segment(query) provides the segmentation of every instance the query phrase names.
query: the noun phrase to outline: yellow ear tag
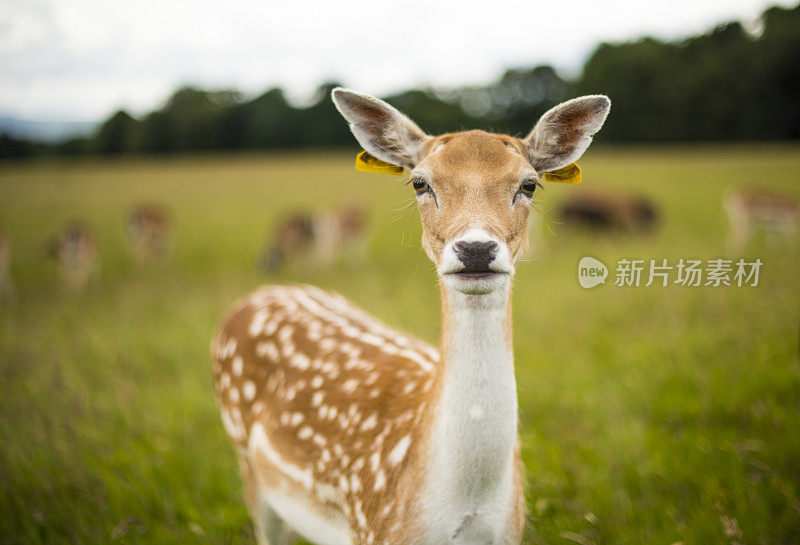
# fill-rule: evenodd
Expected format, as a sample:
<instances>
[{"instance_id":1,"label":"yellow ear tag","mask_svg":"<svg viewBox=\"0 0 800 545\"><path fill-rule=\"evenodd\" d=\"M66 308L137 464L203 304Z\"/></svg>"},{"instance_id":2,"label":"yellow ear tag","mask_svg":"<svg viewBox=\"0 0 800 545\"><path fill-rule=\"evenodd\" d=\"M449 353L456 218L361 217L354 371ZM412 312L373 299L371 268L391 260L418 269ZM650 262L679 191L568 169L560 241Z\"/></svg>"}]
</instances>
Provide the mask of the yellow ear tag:
<instances>
[{"instance_id":1,"label":"yellow ear tag","mask_svg":"<svg viewBox=\"0 0 800 545\"><path fill-rule=\"evenodd\" d=\"M379 173L397 175L403 174L405 168L382 161L365 151L361 151L357 156L355 166L356 170L367 172Z\"/></svg>"},{"instance_id":2,"label":"yellow ear tag","mask_svg":"<svg viewBox=\"0 0 800 545\"><path fill-rule=\"evenodd\" d=\"M581 170L577 163L573 163L558 170L542 173L542 181L575 184L581 184Z\"/></svg>"}]
</instances>

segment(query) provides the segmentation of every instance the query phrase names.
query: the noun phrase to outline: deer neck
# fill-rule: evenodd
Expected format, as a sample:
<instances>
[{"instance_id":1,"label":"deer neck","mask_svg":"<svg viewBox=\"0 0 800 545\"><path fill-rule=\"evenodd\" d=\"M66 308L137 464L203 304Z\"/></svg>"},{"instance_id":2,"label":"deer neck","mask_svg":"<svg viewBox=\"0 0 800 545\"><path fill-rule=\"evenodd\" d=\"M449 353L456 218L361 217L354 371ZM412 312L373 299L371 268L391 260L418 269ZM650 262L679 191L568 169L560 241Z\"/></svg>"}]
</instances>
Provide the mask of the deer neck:
<instances>
[{"instance_id":1,"label":"deer neck","mask_svg":"<svg viewBox=\"0 0 800 545\"><path fill-rule=\"evenodd\" d=\"M438 371L439 391L431 437L432 461L431 473L434 502L449 505L457 519L463 513L479 512L481 504L493 500L495 495L505 496L511 481L512 463L517 431L517 398L513 359L510 302L510 288L485 295L471 296L442 289L443 327L441 350L442 364Z\"/></svg>"}]
</instances>

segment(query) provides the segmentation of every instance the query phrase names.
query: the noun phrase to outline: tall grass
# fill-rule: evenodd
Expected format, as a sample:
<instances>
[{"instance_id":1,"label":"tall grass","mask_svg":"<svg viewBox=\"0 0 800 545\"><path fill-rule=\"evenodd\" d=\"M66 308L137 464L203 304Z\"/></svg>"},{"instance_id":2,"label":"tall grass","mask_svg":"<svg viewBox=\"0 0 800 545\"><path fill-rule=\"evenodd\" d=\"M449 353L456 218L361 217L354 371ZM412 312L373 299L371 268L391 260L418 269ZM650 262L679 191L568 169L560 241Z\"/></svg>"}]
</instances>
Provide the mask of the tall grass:
<instances>
[{"instance_id":1,"label":"tall grass","mask_svg":"<svg viewBox=\"0 0 800 545\"><path fill-rule=\"evenodd\" d=\"M399 178L354 172L350 155L333 153L56 163L4 166L0 172L0 227L11 236L18 301L0 307L0 540L4 543L253 543L233 450L219 421L211 384L208 345L215 325L231 301L264 282L309 282L344 294L389 323L435 344L439 333L438 293L432 268L419 247L420 229L410 190ZM759 287L616 287L580 288L575 274L579 258L590 254L612 267L619 258L659 259L737 257L727 252L721 198L726 186L753 183L799 192L800 147L707 147L591 150L584 162L584 186L548 186L535 205L546 220L545 244L520 265L514 293L515 347L530 514L525 543L791 544L800 536L800 373L798 354L799 248L755 238L745 255L764 261ZM298 207L322 208L355 200L371 210L371 232L367 262L313 270L294 267L267 278L255 269L256 256L281 211ZM661 212L660 230L647 236L574 233L555 222L557 203L570 194L591 188L638 192L656 201ZM60 289L54 265L44 259L43 240L73 216L88 220L99 234L102 259L100 274L83 294ZM125 248L121 219L132 202L161 201L172 209L177 227L172 259L166 264L138 270Z\"/></svg>"}]
</instances>

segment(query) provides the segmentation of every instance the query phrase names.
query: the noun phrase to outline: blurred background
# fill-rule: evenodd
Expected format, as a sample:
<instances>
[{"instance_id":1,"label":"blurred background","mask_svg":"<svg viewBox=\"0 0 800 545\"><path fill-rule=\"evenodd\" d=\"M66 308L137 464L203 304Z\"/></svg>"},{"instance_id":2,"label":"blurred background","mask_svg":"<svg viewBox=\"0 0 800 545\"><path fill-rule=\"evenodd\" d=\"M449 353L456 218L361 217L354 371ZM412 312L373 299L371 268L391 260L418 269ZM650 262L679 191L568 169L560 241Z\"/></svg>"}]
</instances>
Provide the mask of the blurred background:
<instances>
[{"instance_id":1,"label":"blurred background","mask_svg":"<svg viewBox=\"0 0 800 545\"><path fill-rule=\"evenodd\" d=\"M528 252L514 283L515 348L529 511L525 544L795 544L800 533L800 283L800 6L756 0L652 3L628 1L488 4L475 2L327 3L304 0L285 5L259 2L101 2L97 0L0 0L0 543L254 543L234 453L221 425L212 386L208 348L214 328L233 301L263 283L309 283L341 293L386 322L436 345L441 315L434 269L422 252L415 200L405 178L354 171L355 142L328 96L339 83L386 99L431 134L476 128L524 136L547 109L578 94L605 93L613 99L611 116L582 161L583 185L550 184L536 193ZM613 269L619 259L713 260L762 260L758 286L681 286L675 272L666 286L614 287ZM612 269L607 283L587 291L578 284L577 264L584 255L599 259Z\"/></svg>"}]
</instances>

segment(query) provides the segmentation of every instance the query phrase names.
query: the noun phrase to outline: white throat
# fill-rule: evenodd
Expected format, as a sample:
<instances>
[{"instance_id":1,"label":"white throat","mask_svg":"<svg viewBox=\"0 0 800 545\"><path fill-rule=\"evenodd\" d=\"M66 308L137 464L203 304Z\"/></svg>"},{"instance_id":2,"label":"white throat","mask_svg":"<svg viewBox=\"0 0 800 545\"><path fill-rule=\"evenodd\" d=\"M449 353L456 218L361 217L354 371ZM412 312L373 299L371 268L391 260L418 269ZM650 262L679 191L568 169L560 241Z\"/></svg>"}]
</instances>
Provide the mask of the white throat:
<instances>
[{"instance_id":1,"label":"white throat","mask_svg":"<svg viewBox=\"0 0 800 545\"><path fill-rule=\"evenodd\" d=\"M508 289L501 289L486 295L467 295L445 288L443 301L446 311L442 350L444 359L443 382L431 438L432 462L427 507L435 519L430 530L439 537L463 543L483 542L496 536L511 506L513 455L517 432L517 399L508 308Z\"/></svg>"}]
</instances>

